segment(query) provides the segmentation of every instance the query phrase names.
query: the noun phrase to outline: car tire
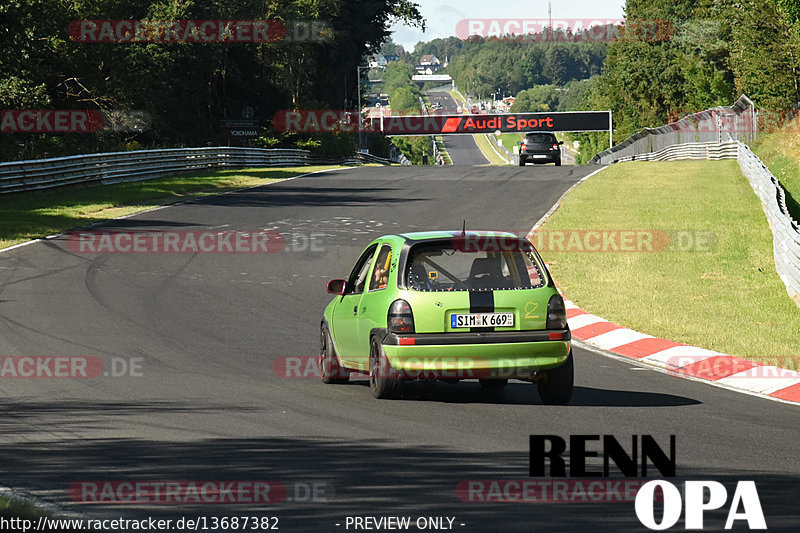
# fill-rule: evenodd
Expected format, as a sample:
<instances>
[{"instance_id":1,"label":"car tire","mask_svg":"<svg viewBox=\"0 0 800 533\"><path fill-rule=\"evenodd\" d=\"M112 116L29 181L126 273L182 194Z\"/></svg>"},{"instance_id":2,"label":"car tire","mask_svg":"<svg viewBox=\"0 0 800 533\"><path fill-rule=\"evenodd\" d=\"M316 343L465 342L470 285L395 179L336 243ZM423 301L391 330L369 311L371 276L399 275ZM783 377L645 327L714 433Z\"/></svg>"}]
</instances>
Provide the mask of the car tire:
<instances>
[{"instance_id":1,"label":"car tire","mask_svg":"<svg viewBox=\"0 0 800 533\"><path fill-rule=\"evenodd\" d=\"M479 379L480 384L482 389L491 390L498 390L504 388L508 383L508 379Z\"/></svg>"},{"instance_id":2,"label":"car tire","mask_svg":"<svg viewBox=\"0 0 800 533\"><path fill-rule=\"evenodd\" d=\"M554 162L555 164L555 166L561 166L561 160L560 158Z\"/></svg>"},{"instance_id":3,"label":"car tire","mask_svg":"<svg viewBox=\"0 0 800 533\"><path fill-rule=\"evenodd\" d=\"M327 326L322 324L320 335L320 353L318 359L318 366L322 382L328 384L334 384L347 383L349 380L350 373L341 366Z\"/></svg>"},{"instance_id":4,"label":"car tire","mask_svg":"<svg viewBox=\"0 0 800 533\"><path fill-rule=\"evenodd\" d=\"M391 366L386 356L382 345L373 337L370 343L369 370L369 376L370 386L373 396L378 399L388 399L398 397L401 389L402 382L397 372Z\"/></svg>"},{"instance_id":5,"label":"car tire","mask_svg":"<svg viewBox=\"0 0 800 533\"><path fill-rule=\"evenodd\" d=\"M525 165L525 160L524 160L521 158L520 157L518 165L521 167L524 167Z\"/></svg>"},{"instance_id":6,"label":"car tire","mask_svg":"<svg viewBox=\"0 0 800 533\"><path fill-rule=\"evenodd\" d=\"M572 351L570 350L568 357L562 365L546 372L544 376L537 383L539 394L544 404L549 405L564 405L568 403L572 397L574 382L574 367Z\"/></svg>"}]
</instances>

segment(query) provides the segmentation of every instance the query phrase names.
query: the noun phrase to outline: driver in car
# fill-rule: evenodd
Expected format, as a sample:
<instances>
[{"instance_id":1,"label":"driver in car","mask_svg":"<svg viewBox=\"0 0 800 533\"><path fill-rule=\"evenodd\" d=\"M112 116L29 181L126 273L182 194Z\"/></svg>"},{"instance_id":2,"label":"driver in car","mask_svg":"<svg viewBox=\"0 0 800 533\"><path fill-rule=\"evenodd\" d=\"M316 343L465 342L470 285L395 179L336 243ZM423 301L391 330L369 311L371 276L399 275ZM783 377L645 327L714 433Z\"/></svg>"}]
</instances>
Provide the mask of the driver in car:
<instances>
[{"instance_id":1,"label":"driver in car","mask_svg":"<svg viewBox=\"0 0 800 533\"><path fill-rule=\"evenodd\" d=\"M373 284L376 289L382 289L387 287L389 278L389 268L391 260L391 251L383 264L376 264L373 276Z\"/></svg>"}]
</instances>

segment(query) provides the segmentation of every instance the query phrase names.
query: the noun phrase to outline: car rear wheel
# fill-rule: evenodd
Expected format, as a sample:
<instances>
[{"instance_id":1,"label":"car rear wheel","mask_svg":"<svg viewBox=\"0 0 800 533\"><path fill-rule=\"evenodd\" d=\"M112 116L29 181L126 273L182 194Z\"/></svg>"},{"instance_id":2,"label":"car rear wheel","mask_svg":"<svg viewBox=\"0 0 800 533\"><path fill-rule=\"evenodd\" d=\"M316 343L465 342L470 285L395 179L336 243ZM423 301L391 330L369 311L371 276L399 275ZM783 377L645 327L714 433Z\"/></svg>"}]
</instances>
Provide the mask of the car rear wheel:
<instances>
[{"instance_id":1,"label":"car rear wheel","mask_svg":"<svg viewBox=\"0 0 800 533\"><path fill-rule=\"evenodd\" d=\"M525 161L521 158L520 158L518 163L520 167L524 167L525 165Z\"/></svg>"},{"instance_id":2,"label":"car rear wheel","mask_svg":"<svg viewBox=\"0 0 800 533\"><path fill-rule=\"evenodd\" d=\"M327 326L322 325L320 335L320 351L318 363L321 379L324 383L328 384L347 383L349 380L349 372L343 369L340 364L329 332Z\"/></svg>"},{"instance_id":3,"label":"car rear wheel","mask_svg":"<svg viewBox=\"0 0 800 533\"><path fill-rule=\"evenodd\" d=\"M479 379L480 384L483 389L496 390L504 388L508 383L508 379Z\"/></svg>"},{"instance_id":4,"label":"car rear wheel","mask_svg":"<svg viewBox=\"0 0 800 533\"><path fill-rule=\"evenodd\" d=\"M559 159L555 161L555 166L561 166L561 159Z\"/></svg>"},{"instance_id":5,"label":"car rear wheel","mask_svg":"<svg viewBox=\"0 0 800 533\"><path fill-rule=\"evenodd\" d=\"M574 376L574 365L571 349L567 360L560 366L548 371L537 384L540 396L544 404L549 405L566 405L570 400L573 392Z\"/></svg>"},{"instance_id":6,"label":"car rear wheel","mask_svg":"<svg viewBox=\"0 0 800 533\"><path fill-rule=\"evenodd\" d=\"M382 399L394 398L398 396L401 390L402 382L398 374L391 366L381 344L373 337L370 344L369 375L371 392L375 398Z\"/></svg>"}]
</instances>

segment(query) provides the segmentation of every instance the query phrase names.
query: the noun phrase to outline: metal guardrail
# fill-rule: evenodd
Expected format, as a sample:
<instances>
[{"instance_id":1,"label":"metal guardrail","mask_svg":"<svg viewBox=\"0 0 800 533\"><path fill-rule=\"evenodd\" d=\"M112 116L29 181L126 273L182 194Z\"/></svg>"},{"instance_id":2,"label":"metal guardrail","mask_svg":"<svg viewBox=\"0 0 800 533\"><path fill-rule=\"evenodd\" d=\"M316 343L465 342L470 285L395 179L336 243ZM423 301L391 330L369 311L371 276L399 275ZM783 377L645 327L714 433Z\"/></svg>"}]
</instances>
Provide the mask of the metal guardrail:
<instances>
[{"instance_id":1,"label":"metal guardrail","mask_svg":"<svg viewBox=\"0 0 800 533\"><path fill-rule=\"evenodd\" d=\"M796 304L800 307L800 225L790 217L786 204L785 192L775 176L771 173L767 167L744 143L738 142L738 161L743 173L747 178L756 194L759 198L773 233L773 243L774 259L777 272L786 287L787 292Z\"/></svg>"},{"instance_id":2,"label":"metal guardrail","mask_svg":"<svg viewBox=\"0 0 800 533\"><path fill-rule=\"evenodd\" d=\"M752 142L757 134L758 119L753 102L743 94L731 107L717 107L689 115L677 121L658 128L646 128L611 148L595 155L588 163L593 164L607 164L633 158L643 154L656 153L674 145L695 143L710 144L721 144L732 141Z\"/></svg>"},{"instance_id":3,"label":"metal guardrail","mask_svg":"<svg viewBox=\"0 0 800 533\"><path fill-rule=\"evenodd\" d=\"M315 164L355 164L374 163L388 165L391 161L369 154L358 153L345 158L328 158L311 155L307 150L222 147L150 150L84 155L6 163L0 163L0 194L53 188L83 183L94 183L107 184L145 180L168 176L179 172L229 168L286 166L301 166Z\"/></svg>"},{"instance_id":4,"label":"metal guardrail","mask_svg":"<svg viewBox=\"0 0 800 533\"><path fill-rule=\"evenodd\" d=\"M360 152L346 158L327 158L311 155L309 157L310 164L374 164L389 165L396 161L379 157L372 154Z\"/></svg>"},{"instance_id":5,"label":"metal guardrail","mask_svg":"<svg viewBox=\"0 0 800 533\"><path fill-rule=\"evenodd\" d=\"M715 160L728 159L736 159L738 156L738 141L729 141L720 144L702 143L688 143L672 145L656 152L640 154L621 158L615 161L621 162L624 161L667 161L681 159Z\"/></svg>"}]
</instances>

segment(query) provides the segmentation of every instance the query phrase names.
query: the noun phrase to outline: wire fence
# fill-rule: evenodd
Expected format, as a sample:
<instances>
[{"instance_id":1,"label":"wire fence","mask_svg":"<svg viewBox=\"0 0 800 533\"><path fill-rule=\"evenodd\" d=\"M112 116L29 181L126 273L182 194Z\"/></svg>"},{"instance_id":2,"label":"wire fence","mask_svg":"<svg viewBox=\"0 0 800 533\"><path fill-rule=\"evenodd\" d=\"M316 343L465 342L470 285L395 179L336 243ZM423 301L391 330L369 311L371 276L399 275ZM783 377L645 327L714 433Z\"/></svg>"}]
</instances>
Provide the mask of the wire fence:
<instances>
[{"instance_id":1,"label":"wire fence","mask_svg":"<svg viewBox=\"0 0 800 533\"><path fill-rule=\"evenodd\" d=\"M658 128L645 128L622 142L594 156L588 163L601 164L608 164L620 161L638 159L640 155L655 153L675 145L693 143L702 143L706 145L717 145L732 141L752 142L757 135L758 119L753 102L743 94L731 107L717 107L688 115L677 121Z\"/></svg>"}]
</instances>

